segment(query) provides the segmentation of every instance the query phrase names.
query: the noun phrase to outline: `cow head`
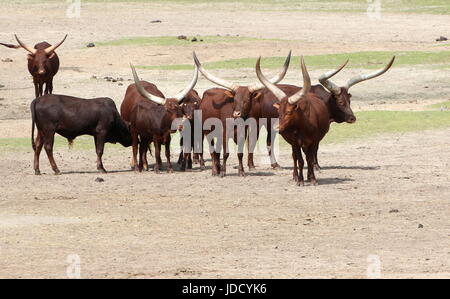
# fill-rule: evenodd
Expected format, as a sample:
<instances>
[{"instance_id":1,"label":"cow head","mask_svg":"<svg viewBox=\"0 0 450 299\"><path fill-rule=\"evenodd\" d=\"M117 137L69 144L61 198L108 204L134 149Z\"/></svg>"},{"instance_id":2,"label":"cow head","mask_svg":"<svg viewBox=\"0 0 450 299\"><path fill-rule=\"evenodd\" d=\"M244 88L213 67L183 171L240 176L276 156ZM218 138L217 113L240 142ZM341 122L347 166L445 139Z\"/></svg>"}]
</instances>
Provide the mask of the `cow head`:
<instances>
[{"instance_id":1,"label":"cow head","mask_svg":"<svg viewBox=\"0 0 450 299\"><path fill-rule=\"evenodd\" d=\"M189 85L183 90L172 98L163 98L153 95L145 90L140 83L140 81L136 71L133 65L131 65L133 75L137 90L143 97L157 104L161 105L165 107L170 122L173 122L175 119L184 117L185 118L189 117L183 113L188 110L183 111L182 107L180 106L180 102L190 93L195 86L197 82L198 78L198 70L196 66L195 68L193 78Z\"/></svg>"},{"instance_id":2,"label":"cow head","mask_svg":"<svg viewBox=\"0 0 450 299\"><path fill-rule=\"evenodd\" d=\"M383 74L390 69L394 62L396 56L394 56L385 68L368 75L361 75L351 78L345 86L339 86L332 82L330 79L344 68L348 62L348 59L342 66L335 70L327 72L319 77L319 81L332 95L330 102L332 116L334 121L341 123L341 122L354 123L356 120L350 105L352 96L349 92L349 89L356 84L379 76Z\"/></svg>"},{"instance_id":3,"label":"cow head","mask_svg":"<svg viewBox=\"0 0 450 299\"><path fill-rule=\"evenodd\" d=\"M227 89L225 93L228 97L233 99L234 105L233 117L236 118L242 117L243 118L247 118L250 111L252 107L252 102L261 96L260 90L265 87L261 83L257 83L252 85L247 86L243 86L235 84L221 78L214 76L204 69L194 51L193 55L195 63L199 70L205 78L214 83ZM281 81L285 76L289 66L291 55L291 51L290 51L285 61L283 69L277 76L274 77L269 81L275 84Z\"/></svg>"},{"instance_id":4,"label":"cow head","mask_svg":"<svg viewBox=\"0 0 450 299\"><path fill-rule=\"evenodd\" d=\"M64 42L67 37L67 34L58 44L54 46L50 46L45 49L38 49L32 48L28 46L18 39L17 35L14 35L17 41L22 48L29 52L28 56L29 64L31 68L32 73L38 75L42 76L46 75L48 71L47 66L47 61L52 58L55 54L55 50Z\"/></svg>"},{"instance_id":5,"label":"cow head","mask_svg":"<svg viewBox=\"0 0 450 299\"><path fill-rule=\"evenodd\" d=\"M201 99L198 94L195 90L192 90L182 99L181 106L183 113L184 116L189 120L193 120L194 118L194 112L200 108Z\"/></svg>"},{"instance_id":6,"label":"cow head","mask_svg":"<svg viewBox=\"0 0 450 299\"><path fill-rule=\"evenodd\" d=\"M269 81L262 73L260 68L260 64L261 56L257 62L256 67L256 71L258 78L264 86L270 90L277 98L281 102L274 105L279 111L279 132L282 133L295 122L298 116L297 110L300 109L303 111L307 110L309 105L308 101L301 101L309 97L314 97L315 95L308 92L311 90L311 82L310 77L305 65L303 57L301 57L301 65L303 77L303 88L299 91L293 95L289 97L279 88L274 84Z\"/></svg>"}]
</instances>

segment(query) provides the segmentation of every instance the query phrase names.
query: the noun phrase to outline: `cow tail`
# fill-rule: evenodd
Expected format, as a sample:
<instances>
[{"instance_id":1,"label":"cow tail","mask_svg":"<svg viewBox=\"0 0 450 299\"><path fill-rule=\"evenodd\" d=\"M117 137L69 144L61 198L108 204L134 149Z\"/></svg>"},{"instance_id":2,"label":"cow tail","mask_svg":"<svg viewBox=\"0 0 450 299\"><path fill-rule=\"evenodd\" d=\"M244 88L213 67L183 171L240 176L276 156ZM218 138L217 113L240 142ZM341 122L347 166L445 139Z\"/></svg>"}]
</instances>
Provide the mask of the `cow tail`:
<instances>
[{"instance_id":1,"label":"cow tail","mask_svg":"<svg viewBox=\"0 0 450 299\"><path fill-rule=\"evenodd\" d=\"M36 146L34 136L35 127L36 119L36 107L35 109L36 104L36 100L33 100L31 104L32 123L32 133L31 137L32 147L35 152L36 150Z\"/></svg>"}]
</instances>

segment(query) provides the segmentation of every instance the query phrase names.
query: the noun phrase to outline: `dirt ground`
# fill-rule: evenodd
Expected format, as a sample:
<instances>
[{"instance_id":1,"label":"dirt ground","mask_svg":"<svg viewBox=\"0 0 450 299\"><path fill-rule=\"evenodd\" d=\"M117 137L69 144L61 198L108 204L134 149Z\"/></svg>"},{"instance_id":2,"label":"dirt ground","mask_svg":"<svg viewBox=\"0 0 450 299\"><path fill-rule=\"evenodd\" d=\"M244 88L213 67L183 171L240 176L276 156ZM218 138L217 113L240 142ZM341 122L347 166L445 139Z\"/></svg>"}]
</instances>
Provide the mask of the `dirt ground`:
<instances>
[{"instance_id":1,"label":"dirt ground","mask_svg":"<svg viewBox=\"0 0 450 299\"><path fill-rule=\"evenodd\" d=\"M368 256L375 255L380 259L382 278L450 278L450 128L418 133L393 134L375 138L321 146L319 159L323 167L318 186L296 187L291 180L292 162L289 149L281 147L280 160L283 170L271 171L263 154L257 156L257 170L242 179L237 175L235 154L229 160L229 176L223 179L212 178L209 170L157 175L152 172L137 174L128 170L131 150L107 147L104 160L108 175L95 173L95 150L59 149L55 157L63 175L53 176L44 153L41 157L42 176L34 176L32 168L32 149L0 149L0 277L67 277L68 255L79 255L82 277L147 278L307 278L311 277L364 278L369 267ZM435 37L449 35L450 15L383 14L381 20L371 20L363 13L300 12L257 10L242 5L168 4L83 4L79 20L66 18L66 4L26 4L3 3L0 15L0 42L13 43L14 32L30 45L42 40L55 42L68 32L70 37L58 51L62 67L55 80L55 92L83 97L109 96L120 105L131 75L128 62L143 65L191 63L191 52L195 49L204 62L237 58L285 55L290 48L297 55L327 54L361 51L443 51L450 46L436 46ZM427 105L448 100L450 96L450 68L406 67L393 68L388 74L352 89L354 110L424 110ZM0 49L0 59L11 58L12 62L0 62L0 139L29 137L31 126L29 107L34 91L26 66L26 55L23 50ZM210 44L195 43L186 47L138 46L85 48L87 43L134 36L174 36L179 35L238 35L248 37L280 39ZM166 95L175 94L191 79L191 71L138 70L142 78L156 83ZM224 77L243 83L256 81L253 69L214 70ZM292 66L284 82L298 84L300 79L298 66ZM347 69L335 79L342 84L352 76L368 70ZM101 79L105 76L124 77L123 86L100 79L91 79L94 75ZM201 92L213 86L202 78L196 89ZM311 68L311 77L316 78L325 70ZM150 23L157 18L163 23ZM95 182L100 176L105 182Z\"/></svg>"}]
</instances>

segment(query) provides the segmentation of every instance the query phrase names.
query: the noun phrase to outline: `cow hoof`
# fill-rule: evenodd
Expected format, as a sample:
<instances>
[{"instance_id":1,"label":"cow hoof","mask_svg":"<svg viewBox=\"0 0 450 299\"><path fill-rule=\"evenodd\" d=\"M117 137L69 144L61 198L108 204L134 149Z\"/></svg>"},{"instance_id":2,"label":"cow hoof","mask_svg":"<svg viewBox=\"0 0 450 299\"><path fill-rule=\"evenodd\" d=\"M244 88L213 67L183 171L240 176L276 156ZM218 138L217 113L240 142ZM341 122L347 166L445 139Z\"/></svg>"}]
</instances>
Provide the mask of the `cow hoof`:
<instances>
[{"instance_id":1,"label":"cow hoof","mask_svg":"<svg viewBox=\"0 0 450 299\"><path fill-rule=\"evenodd\" d=\"M281 168L281 166L277 163L273 163L275 164L271 164L271 167L275 170L280 170Z\"/></svg>"},{"instance_id":2,"label":"cow hoof","mask_svg":"<svg viewBox=\"0 0 450 299\"><path fill-rule=\"evenodd\" d=\"M104 169L98 169L99 172L105 174L108 172Z\"/></svg>"},{"instance_id":3,"label":"cow hoof","mask_svg":"<svg viewBox=\"0 0 450 299\"><path fill-rule=\"evenodd\" d=\"M223 172L220 173L220 177L222 178L226 177L226 172L221 171Z\"/></svg>"},{"instance_id":4,"label":"cow hoof","mask_svg":"<svg viewBox=\"0 0 450 299\"><path fill-rule=\"evenodd\" d=\"M246 173L243 171L239 171L239 176L242 177L246 177Z\"/></svg>"},{"instance_id":5,"label":"cow hoof","mask_svg":"<svg viewBox=\"0 0 450 299\"><path fill-rule=\"evenodd\" d=\"M304 186L304 181L298 181L297 184L297 186Z\"/></svg>"},{"instance_id":6,"label":"cow hoof","mask_svg":"<svg viewBox=\"0 0 450 299\"><path fill-rule=\"evenodd\" d=\"M54 170L54 174L56 175L60 175L62 173L58 170Z\"/></svg>"},{"instance_id":7,"label":"cow hoof","mask_svg":"<svg viewBox=\"0 0 450 299\"><path fill-rule=\"evenodd\" d=\"M257 169L256 168L253 164L252 166L249 165L248 167L249 171L253 171Z\"/></svg>"},{"instance_id":8,"label":"cow hoof","mask_svg":"<svg viewBox=\"0 0 450 299\"><path fill-rule=\"evenodd\" d=\"M174 172L172 168L168 169L167 168L167 173L173 173Z\"/></svg>"},{"instance_id":9,"label":"cow hoof","mask_svg":"<svg viewBox=\"0 0 450 299\"><path fill-rule=\"evenodd\" d=\"M41 174L40 170L35 170L35 175L41 175Z\"/></svg>"},{"instance_id":10,"label":"cow hoof","mask_svg":"<svg viewBox=\"0 0 450 299\"><path fill-rule=\"evenodd\" d=\"M318 185L317 180L311 180L310 184L313 186L317 186Z\"/></svg>"}]
</instances>

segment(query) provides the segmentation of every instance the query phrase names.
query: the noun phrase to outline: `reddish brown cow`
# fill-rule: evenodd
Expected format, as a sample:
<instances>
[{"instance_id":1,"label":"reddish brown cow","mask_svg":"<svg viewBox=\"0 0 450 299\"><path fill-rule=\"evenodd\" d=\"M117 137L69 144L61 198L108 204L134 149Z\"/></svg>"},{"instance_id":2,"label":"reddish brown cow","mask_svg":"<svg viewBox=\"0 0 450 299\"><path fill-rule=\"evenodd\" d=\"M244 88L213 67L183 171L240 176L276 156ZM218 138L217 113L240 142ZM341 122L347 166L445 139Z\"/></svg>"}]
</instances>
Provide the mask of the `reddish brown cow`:
<instances>
[{"instance_id":1,"label":"reddish brown cow","mask_svg":"<svg viewBox=\"0 0 450 299\"><path fill-rule=\"evenodd\" d=\"M210 81L225 88L213 88L208 90L203 94L201 107L202 113L203 123L210 118L220 119L222 123L222 128L226 128L226 120L240 118L247 119L252 108L253 101L261 97L264 86L260 83L247 86L241 86L217 77L213 75L204 69L194 52L194 60L200 72ZM211 152L213 163L213 175L217 175L220 173L222 177L226 175L226 161L229 155L228 151L227 138L224 129L223 140L223 148L224 149L222 170L220 167L220 154L216 152ZM270 82L277 83L281 81L285 76L289 66L291 55L290 51L284 63L283 69L280 73L270 80ZM245 176L245 172L243 167L242 160L243 154L238 152L239 166L239 176ZM235 142L242 137L237 135L238 133L235 129L234 138ZM204 134L208 136L212 130L204 130Z\"/></svg>"},{"instance_id":2,"label":"reddish brown cow","mask_svg":"<svg viewBox=\"0 0 450 299\"><path fill-rule=\"evenodd\" d=\"M279 107L279 132L287 142L291 144L294 163L293 177L295 182L299 185L304 185L303 171L304 161L301 152L302 148L306 156L308 171L308 178L312 185L316 185L317 181L314 172L314 158L315 150L320 142L329 130L330 123L328 110L324 102L315 94L311 92L311 81L302 56L301 62L304 84L301 90L289 97L279 88L274 84L267 80L261 72L259 58L256 67L256 72L259 79L277 98L280 102Z\"/></svg>"},{"instance_id":3,"label":"reddish brown cow","mask_svg":"<svg viewBox=\"0 0 450 299\"><path fill-rule=\"evenodd\" d=\"M146 163L146 155L150 143L154 141L156 163L154 169L155 173L159 173L162 165L161 156L161 145L164 144L167 161L167 168L168 172L173 172L173 168L170 159L170 144L171 138L170 134L176 132L176 128L174 128L174 121L179 118L183 117L183 111L179 104L194 87L198 78L198 71L196 67L192 81L186 88L173 98L159 97L147 91L140 82L137 73L132 65L132 70L135 82L135 88L141 97L145 97L146 101L134 99L135 104L132 108L129 116L129 120L131 125L130 129L132 138L133 154L133 161L134 169L142 171L144 167L144 160ZM137 168L136 157L139 146L139 165Z\"/></svg>"},{"instance_id":4,"label":"reddish brown cow","mask_svg":"<svg viewBox=\"0 0 450 299\"><path fill-rule=\"evenodd\" d=\"M351 108L351 94L348 92L349 88L360 82L378 77L388 71L394 63L395 55L388 64L383 69L367 75L360 75L350 79L345 86L339 87L329 80L343 69L347 65L348 61L335 70L330 71L320 76L319 81L324 85L312 85L311 92L315 94L326 104L330 118L330 122L343 123L341 122L353 123L357 120ZM279 101L268 88L262 90L263 95L253 103L249 117L270 119L274 118L278 118L278 111L274 105ZM273 155L272 149L272 145L275 138L271 133L275 135L275 131L272 132L268 130L267 142L267 146L272 163L272 167L277 167L276 161ZM301 87L283 84L278 84L277 87L290 96L301 90ZM248 162L249 167L254 167L252 150L250 150ZM318 149L316 149L315 160L315 165L316 169L320 169L317 158L317 153Z\"/></svg>"},{"instance_id":5,"label":"reddish brown cow","mask_svg":"<svg viewBox=\"0 0 450 299\"><path fill-rule=\"evenodd\" d=\"M10 48L22 48L29 52L28 59L28 69L33 78L33 82L35 87L35 98L39 97L45 94L52 94L53 90L53 78L57 73L59 69L59 59L55 51L66 39L67 35L57 45L53 46L46 42L42 42L37 44L32 48L20 41L15 34L15 37L20 46L18 46L7 44L0 44ZM45 83L45 91L42 90Z\"/></svg>"}]
</instances>

